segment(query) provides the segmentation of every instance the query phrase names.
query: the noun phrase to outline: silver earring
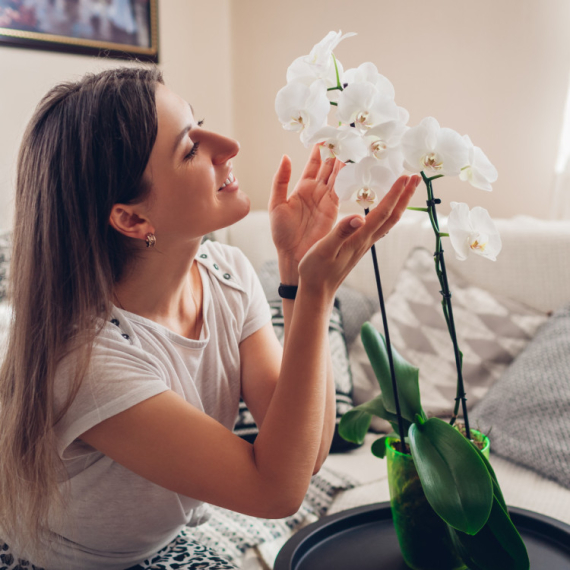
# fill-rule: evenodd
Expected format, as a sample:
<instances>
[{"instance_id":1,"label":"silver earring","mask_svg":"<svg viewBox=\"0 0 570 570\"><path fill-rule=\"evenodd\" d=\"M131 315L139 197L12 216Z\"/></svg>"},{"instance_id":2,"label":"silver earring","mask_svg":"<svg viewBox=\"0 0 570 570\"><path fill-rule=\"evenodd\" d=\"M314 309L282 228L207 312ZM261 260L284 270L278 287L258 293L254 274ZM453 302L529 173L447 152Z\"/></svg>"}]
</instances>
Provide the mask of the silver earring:
<instances>
[{"instance_id":1,"label":"silver earring","mask_svg":"<svg viewBox=\"0 0 570 570\"><path fill-rule=\"evenodd\" d=\"M154 234L149 232L150 233L147 233L145 237L146 245L147 248L152 247L154 247L156 243L156 238Z\"/></svg>"}]
</instances>

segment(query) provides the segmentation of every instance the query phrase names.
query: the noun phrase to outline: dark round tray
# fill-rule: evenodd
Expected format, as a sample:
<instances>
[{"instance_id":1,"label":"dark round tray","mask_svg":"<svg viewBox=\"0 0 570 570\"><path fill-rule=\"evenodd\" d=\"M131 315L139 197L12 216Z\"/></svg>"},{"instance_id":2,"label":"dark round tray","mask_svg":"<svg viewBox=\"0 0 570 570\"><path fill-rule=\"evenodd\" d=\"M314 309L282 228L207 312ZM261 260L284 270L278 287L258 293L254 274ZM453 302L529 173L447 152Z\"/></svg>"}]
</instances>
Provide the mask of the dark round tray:
<instances>
[{"instance_id":1,"label":"dark round tray","mask_svg":"<svg viewBox=\"0 0 570 570\"><path fill-rule=\"evenodd\" d=\"M390 501L355 508L325 517L299 531L285 544L279 553L273 570L407 570L408 566L403 562L392 521ZM510 516L525 542L531 563L531 570L570 570L570 526L552 518L520 508L509 507Z\"/></svg>"}]
</instances>

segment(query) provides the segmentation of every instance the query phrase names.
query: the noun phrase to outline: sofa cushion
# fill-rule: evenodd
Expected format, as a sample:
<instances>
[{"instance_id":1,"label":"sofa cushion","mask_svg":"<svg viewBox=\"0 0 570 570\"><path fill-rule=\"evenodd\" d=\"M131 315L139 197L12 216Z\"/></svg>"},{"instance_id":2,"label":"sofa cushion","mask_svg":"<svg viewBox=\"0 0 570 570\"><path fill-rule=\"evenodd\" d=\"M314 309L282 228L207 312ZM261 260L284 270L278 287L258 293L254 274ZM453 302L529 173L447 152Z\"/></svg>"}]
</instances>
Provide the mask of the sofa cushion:
<instances>
[{"instance_id":1,"label":"sofa cushion","mask_svg":"<svg viewBox=\"0 0 570 570\"><path fill-rule=\"evenodd\" d=\"M420 369L420 388L423 408L429 416L450 417L453 409L457 375L453 348L441 306L440 286L434 267L433 254L425 248L414 249L397 278L396 287L386 302L389 328L392 344L404 358ZM526 346L539 328L547 320L547 315L500 295L494 294L466 282L454 271L448 267L448 276L459 347L463 354L463 372L469 408L478 402L514 359ZM360 338L349 348L354 379L354 403L362 403L381 393ZM382 317L380 311L371 318L371 323L384 335ZM378 430L389 429L389 424L380 420L372 424Z\"/></svg>"},{"instance_id":2,"label":"sofa cushion","mask_svg":"<svg viewBox=\"0 0 570 570\"><path fill-rule=\"evenodd\" d=\"M337 452L352 449L358 446L343 439L338 433L338 425L343 414L350 410L353 406L352 393L352 375L348 355L348 351L343 329L343 324L338 301L335 301L329 323L329 339L336 394L336 421L335 432L330 451ZM253 417L244 401L240 399L238 416L233 432L249 442L254 442L258 433L258 429ZM284 340L284 320L281 299L268 302L271 310L273 328L281 344Z\"/></svg>"},{"instance_id":3,"label":"sofa cushion","mask_svg":"<svg viewBox=\"0 0 570 570\"><path fill-rule=\"evenodd\" d=\"M570 489L570 304L557 311L541 328L534 338L484 398L474 409L471 415L472 419L483 431L488 432L493 452L505 458L513 461L557 482Z\"/></svg>"}]
</instances>

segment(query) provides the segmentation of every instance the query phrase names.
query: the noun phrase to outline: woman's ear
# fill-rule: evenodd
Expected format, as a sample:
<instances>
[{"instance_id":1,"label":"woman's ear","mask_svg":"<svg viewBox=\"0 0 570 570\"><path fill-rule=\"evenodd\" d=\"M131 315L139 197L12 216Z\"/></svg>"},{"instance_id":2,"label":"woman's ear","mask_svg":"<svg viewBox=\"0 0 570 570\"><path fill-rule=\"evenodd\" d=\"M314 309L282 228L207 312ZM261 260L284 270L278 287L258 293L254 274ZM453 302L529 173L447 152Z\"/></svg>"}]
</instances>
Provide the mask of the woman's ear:
<instances>
[{"instance_id":1,"label":"woman's ear","mask_svg":"<svg viewBox=\"0 0 570 570\"><path fill-rule=\"evenodd\" d=\"M154 228L150 221L141 215L136 210L136 206L123 204L115 204L112 209L109 219L109 224L116 230L126 236L137 239L145 240L146 235L150 233L154 234Z\"/></svg>"}]
</instances>

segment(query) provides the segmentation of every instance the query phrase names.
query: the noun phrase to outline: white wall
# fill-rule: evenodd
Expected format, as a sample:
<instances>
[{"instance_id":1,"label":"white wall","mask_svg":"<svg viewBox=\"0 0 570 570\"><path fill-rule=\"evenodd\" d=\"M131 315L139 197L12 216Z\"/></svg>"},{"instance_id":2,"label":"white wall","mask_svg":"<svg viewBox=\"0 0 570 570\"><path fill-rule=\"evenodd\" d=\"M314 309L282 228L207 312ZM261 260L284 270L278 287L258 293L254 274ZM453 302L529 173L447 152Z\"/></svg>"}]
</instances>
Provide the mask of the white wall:
<instances>
[{"instance_id":1,"label":"white wall","mask_svg":"<svg viewBox=\"0 0 570 570\"><path fill-rule=\"evenodd\" d=\"M231 82L230 54L231 36L229 0L159 0L159 42L160 62L166 85L191 102L197 114L206 116L209 127L227 133L232 133L230 89L220 89L221 82ZM80 78L85 72L126 65L125 61L24 49L0 46L0 76L2 84L0 91L0 228L11 228L12 224L16 158L23 131L41 97L56 83ZM216 74L210 72L215 65Z\"/></svg>"},{"instance_id":2,"label":"white wall","mask_svg":"<svg viewBox=\"0 0 570 570\"><path fill-rule=\"evenodd\" d=\"M343 41L334 52L346 69L371 60L395 85L397 102L409 110L411 127L430 114L443 125L469 135L476 145L482 147L499 170L499 178L491 194L476 190L457 179L439 180L435 183L436 193L443 199L442 212L447 212L450 199L487 207L493 217L509 217L516 214L527 214L548 219L554 169L570 69L570 2L566 0L433 0L429 2L418 0L289 0L285 3L259 0L239 0L232 3L232 20L235 32L233 59L235 77L233 102L235 134L242 144L242 157L238 172L242 185L252 195L254 207L266 207L272 174L284 152L293 157L294 177L299 174L307 152L296 134L282 130L274 111L274 96L285 83L285 70L295 58L305 54L330 30L357 32L358 36ZM424 193L414 198L416 206L425 200Z\"/></svg>"}]
</instances>

